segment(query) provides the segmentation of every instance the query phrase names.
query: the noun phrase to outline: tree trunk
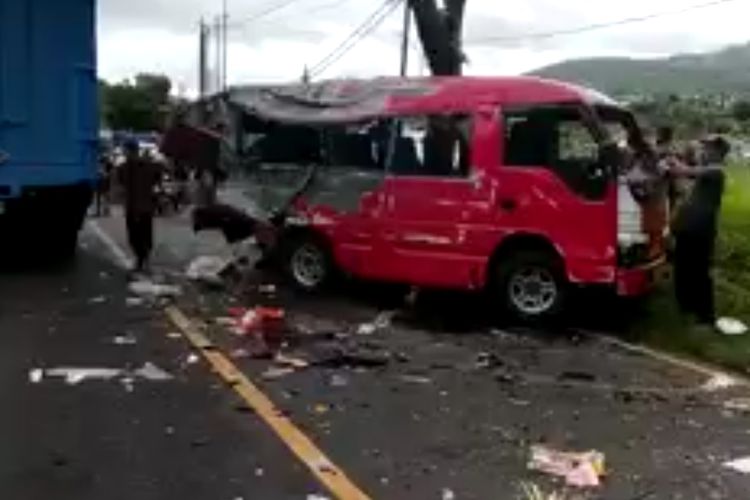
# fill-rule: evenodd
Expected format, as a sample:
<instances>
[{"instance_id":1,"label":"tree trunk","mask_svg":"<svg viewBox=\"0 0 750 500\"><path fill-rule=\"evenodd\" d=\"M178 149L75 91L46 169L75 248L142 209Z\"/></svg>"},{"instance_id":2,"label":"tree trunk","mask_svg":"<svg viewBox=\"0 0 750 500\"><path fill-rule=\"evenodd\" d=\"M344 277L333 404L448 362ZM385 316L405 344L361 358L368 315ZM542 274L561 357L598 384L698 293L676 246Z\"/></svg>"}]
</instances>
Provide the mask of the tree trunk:
<instances>
[{"instance_id":1,"label":"tree trunk","mask_svg":"<svg viewBox=\"0 0 750 500\"><path fill-rule=\"evenodd\" d=\"M437 0L407 0L416 20L417 31L432 74L438 76L460 75L464 59L461 42L463 17L466 0L444 0L444 8L438 7Z\"/></svg>"}]
</instances>

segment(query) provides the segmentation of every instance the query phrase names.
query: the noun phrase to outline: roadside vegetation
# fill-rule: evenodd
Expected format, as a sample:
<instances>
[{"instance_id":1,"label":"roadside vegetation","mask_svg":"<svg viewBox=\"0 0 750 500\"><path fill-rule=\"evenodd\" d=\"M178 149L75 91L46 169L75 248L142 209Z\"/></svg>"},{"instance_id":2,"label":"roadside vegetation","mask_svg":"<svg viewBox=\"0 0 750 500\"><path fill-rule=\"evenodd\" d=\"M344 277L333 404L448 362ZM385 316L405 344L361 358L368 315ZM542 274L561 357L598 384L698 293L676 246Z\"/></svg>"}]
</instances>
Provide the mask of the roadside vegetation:
<instances>
[{"instance_id":1,"label":"roadside vegetation","mask_svg":"<svg viewBox=\"0 0 750 500\"><path fill-rule=\"evenodd\" d=\"M717 295L717 315L738 318L750 325L750 162L732 164L727 170L727 184L722 206L719 237L715 265L715 279ZM646 304L643 318L632 326L634 336L647 343L669 350L679 352L746 373L750 371L750 333L737 337L724 336L714 331L697 328L679 314L674 299L671 283L665 281L656 293Z\"/></svg>"}]
</instances>

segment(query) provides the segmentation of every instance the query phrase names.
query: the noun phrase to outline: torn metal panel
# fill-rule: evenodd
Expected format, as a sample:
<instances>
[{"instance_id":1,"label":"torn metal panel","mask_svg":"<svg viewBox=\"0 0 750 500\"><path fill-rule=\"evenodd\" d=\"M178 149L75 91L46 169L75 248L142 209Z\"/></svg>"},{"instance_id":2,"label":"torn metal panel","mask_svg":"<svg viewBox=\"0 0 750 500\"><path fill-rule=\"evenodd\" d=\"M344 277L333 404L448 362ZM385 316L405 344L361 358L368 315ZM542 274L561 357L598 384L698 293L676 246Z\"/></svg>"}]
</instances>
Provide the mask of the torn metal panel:
<instances>
[{"instance_id":1,"label":"torn metal panel","mask_svg":"<svg viewBox=\"0 0 750 500\"><path fill-rule=\"evenodd\" d=\"M300 196L305 204L328 207L339 212L352 212L358 210L363 193L375 191L384 181L385 173L382 171L343 167L321 167L316 170L313 178ZM264 212L270 213L283 209L304 182L308 167L284 165L266 165L252 176L246 191Z\"/></svg>"}]
</instances>

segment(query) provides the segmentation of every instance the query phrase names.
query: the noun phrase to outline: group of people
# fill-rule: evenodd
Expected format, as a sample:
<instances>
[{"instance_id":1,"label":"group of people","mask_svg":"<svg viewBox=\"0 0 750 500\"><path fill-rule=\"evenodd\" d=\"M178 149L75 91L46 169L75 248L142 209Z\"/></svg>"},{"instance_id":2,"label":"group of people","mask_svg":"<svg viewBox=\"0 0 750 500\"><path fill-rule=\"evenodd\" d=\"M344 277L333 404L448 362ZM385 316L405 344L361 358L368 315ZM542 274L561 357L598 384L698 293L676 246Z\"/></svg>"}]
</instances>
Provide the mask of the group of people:
<instances>
[{"instance_id":1,"label":"group of people","mask_svg":"<svg viewBox=\"0 0 750 500\"><path fill-rule=\"evenodd\" d=\"M674 288L677 302L682 312L693 317L701 325L714 326L716 318L713 283L711 271L718 230L718 221L725 180L723 166L731 147L726 139L718 135L708 136L688 144L684 151L678 151L675 145L672 128L665 127L658 130L655 143L659 168L668 179L671 220L674 247L673 258Z\"/></svg>"}]
</instances>

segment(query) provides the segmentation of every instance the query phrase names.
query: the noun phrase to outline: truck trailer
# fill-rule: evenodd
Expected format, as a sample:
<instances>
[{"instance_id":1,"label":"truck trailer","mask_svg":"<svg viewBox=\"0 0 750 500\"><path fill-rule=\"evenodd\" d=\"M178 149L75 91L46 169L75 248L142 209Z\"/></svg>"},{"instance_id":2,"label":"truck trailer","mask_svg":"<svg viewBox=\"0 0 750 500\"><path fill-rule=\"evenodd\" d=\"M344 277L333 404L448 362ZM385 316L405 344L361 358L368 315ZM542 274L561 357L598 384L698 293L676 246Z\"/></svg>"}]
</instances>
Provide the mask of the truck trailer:
<instances>
[{"instance_id":1,"label":"truck trailer","mask_svg":"<svg viewBox=\"0 0 750 500\"><path fill-rule=\"evenodd\" d=\"M0 245L3 249L31 244L52 259L73 255L77 246L77 238L91 200L97 174L98 138L98 114L95 19L95 0L0 0Z\"/></svg>"}]
</instances>

